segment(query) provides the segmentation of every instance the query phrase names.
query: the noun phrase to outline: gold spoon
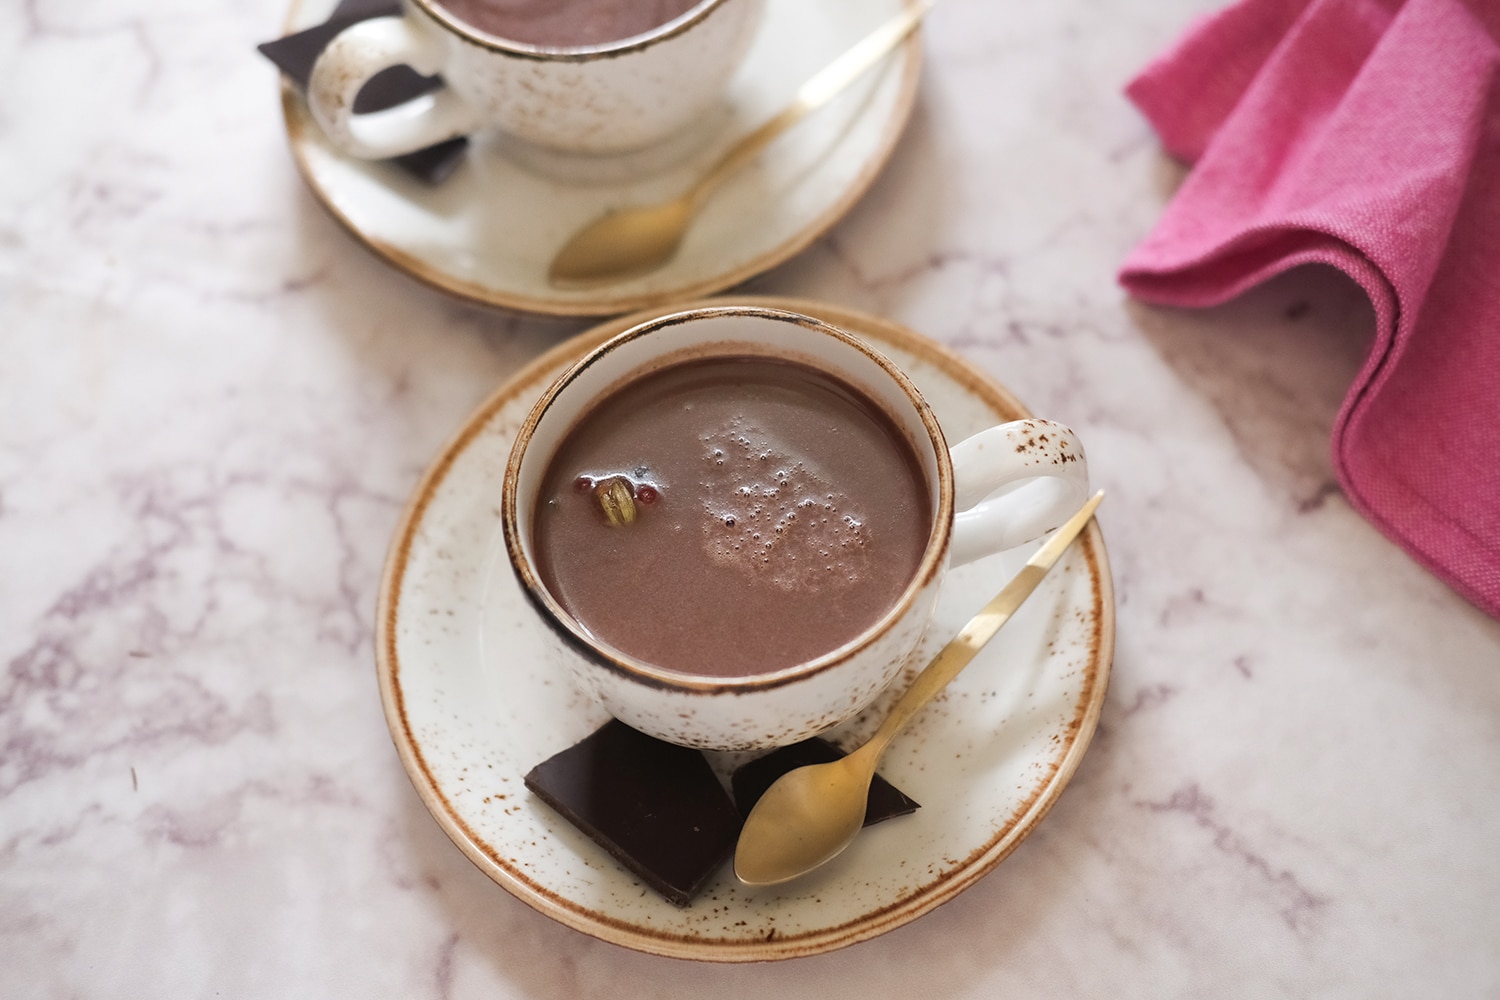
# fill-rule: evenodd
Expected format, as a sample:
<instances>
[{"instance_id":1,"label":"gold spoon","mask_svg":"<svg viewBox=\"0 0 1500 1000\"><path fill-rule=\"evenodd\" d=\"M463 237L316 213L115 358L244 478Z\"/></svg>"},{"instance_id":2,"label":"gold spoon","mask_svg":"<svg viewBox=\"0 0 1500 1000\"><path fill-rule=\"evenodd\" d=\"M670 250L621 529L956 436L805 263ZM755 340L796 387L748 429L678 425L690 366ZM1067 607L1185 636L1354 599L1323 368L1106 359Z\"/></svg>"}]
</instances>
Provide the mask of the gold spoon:
<instances>
[{"instance_id":1,"label":"gold spoon","mask_svg":"<svg viewBox=\"0 0 1500 1000\"><path fill-rule=\"evenodd\" d=\"M781 884L815 869L838 855L853 841L863 825L870 784L880 757L893 736L965 667L1023 603L1090 520L1104 495L1101 490L1047 540L1013 579L949 642L914 680L868 743L843 758L826 764L808 765L789 771L769 787L749 813L739 837L733 863L735 875L743 883L754 886Z\"/></svg>"},{"instance_id":2,"label":"gold spoon","mask_svg":"<svg viewBox=\"0 0 1500 1000\"><path fill-rule=\"evenodd\" d=\"M790 105L735 143L691 188L677 198L659 204L610 211L581 229L564 245L551 262L547 278L556 286L587 286L620 280L655 270L673 257L694 214L712 190L752 159L777 136L831 99L896 47L912 31L932 4L925 2L906 7L901 14L885 23L803 84Z\"/></svg>"}]
</instances>

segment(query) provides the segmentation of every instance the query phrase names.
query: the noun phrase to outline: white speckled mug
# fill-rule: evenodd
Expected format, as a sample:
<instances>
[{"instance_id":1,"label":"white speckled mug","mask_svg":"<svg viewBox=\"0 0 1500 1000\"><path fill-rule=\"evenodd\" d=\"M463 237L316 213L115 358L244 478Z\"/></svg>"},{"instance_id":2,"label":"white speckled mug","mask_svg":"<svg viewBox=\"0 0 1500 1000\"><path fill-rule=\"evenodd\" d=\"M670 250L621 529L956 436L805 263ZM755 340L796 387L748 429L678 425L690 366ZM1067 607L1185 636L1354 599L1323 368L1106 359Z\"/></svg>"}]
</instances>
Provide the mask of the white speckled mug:
<instances>
[{"instance_id":1,"label":"white speckled mug","mask_svg":"<svg viewBox=\"0 0 1500 1000\"><path fill-rule=\"evenodd\" d=\"M753 37L765 0L701 0L677 18L634 36L598 44L548 47L497 37L461 20L437 0L407 0L403 15L356 22L335 37L317 60L309 80L308 99L312 115L334 144L350 156L377 159L403 154L486 127L495 127L537 146L566 153L609 154L639 150L678 131L705 112L722 93ZM353 109L358 91L378 72L402 64L423 73L442 75L445 88L384 111L356 114Z\"/></svg>"},{"instance_id":2,"label":"white speckled mug","mask_svg":"<svg viewBox=\"0 0 1500 1000\"><path fill-rule=\"evenodd\" d=\"M1088 496L1087 465L1081 445L1070 428L1033 418L989 428L949 449L933 413L909 378L884 356L847 332L801 314L757 307L729 306L695 309L654 319L610 339L569 368L543 395L521 427L505 473L502 502L503 529L510 563L549 637L549 656L565 665L579 685L622 722L669 742L708 749L768 748L796 742L843 721L864 708L897 675L927 629L946 569L1032 540L1062 524ZM796 360L852 385L886 413L913 447L929 494L932 521L918 568L890 610L855 639L790 668L728 678L685 674L649 664L603 642L549 591L538 568L533 527L542 478L561 441L598 399L638 375L678 360L749 354Z\"/></svg>"}]
</instances>

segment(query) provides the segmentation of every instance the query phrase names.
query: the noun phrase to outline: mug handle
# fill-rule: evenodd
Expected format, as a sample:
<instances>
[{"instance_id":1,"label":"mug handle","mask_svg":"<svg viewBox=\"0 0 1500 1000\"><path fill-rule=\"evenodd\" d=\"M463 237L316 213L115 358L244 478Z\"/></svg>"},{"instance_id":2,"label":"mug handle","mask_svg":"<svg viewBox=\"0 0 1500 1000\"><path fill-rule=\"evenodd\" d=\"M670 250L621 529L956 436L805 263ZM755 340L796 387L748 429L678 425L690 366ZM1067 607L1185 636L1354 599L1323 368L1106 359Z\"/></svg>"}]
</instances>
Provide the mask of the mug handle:
<instances>
[{"instance_id":1,"label":"mug handle","mask_svg":"<svg viewBox=\"0 0 1500 1000\"><path fill-rule=\"evenodd\" d=\"M355 114L354 101L361 88L380 71L403 64L422 74L437 74L442 67L443 51L441 41L415 28L409 20L400 16L386 16L355 23L338 34L315 60L306 93L312 115L331 141L343 152L361 159L383 159L408 153L472 132L480 123L480 115L448 87L379 112Z\"/></svg>"},{"instance_id":2,"label":"mug handle","mask_svg":"<svg viewBox=\"0 0 1500 1000\"><path fill-rule=\"evenodd\" d=\"M1085 452L1075 433L1069 427L1049 420L1024 419L989 428L966 439L951 449L955 483L955 518L951 546L951 565L955 566L1032 541L1061 525L1089 498L1089 484Z\"/></svg>"}]
</instances>

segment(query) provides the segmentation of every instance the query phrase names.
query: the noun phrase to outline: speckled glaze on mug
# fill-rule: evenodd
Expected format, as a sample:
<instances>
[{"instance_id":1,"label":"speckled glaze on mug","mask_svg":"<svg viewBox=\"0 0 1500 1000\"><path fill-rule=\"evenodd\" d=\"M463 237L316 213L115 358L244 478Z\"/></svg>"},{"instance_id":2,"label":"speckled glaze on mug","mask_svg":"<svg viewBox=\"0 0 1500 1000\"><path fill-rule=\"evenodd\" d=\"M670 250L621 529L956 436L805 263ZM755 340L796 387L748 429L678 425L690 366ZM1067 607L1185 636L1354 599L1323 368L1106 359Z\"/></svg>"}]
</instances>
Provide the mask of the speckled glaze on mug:
<instances>
[{"instance_id":1,"label":"speckled glaze on mug","mask_svg":"<svg viewBox=\"0 0 1500 1000\"><path fill-rule=\"evenodd\" d=\"M900 671L926 631L944 574L950 566L1028 542L1061 524L1089 494L1083 447L1070 429L1049 421L1028 419L988 428L950 451L934 415L910 379L887 358L851 334L802 314L751 307L714 307L666 315L629 329L590 352L550 386L523 423L509 458L502 493L502 520L508 559L532 607L546 625L548 660L571 674L579 686L622 722L669 742L706 749L739 750L785 746L836 725L866 707ZM749 353L794 359L844 379L885 410L913 444L929 490L933 518L922 559L899 599L879 620L854 639L811 660L788 668L742 677L697 676L659 668L603 643L563 607L542 583L533 556L532 519L541 478L560 441L594 401L632 377L663 364L693 358Z\"/></svg>"},{"instance_id":2,"label":"speckled glaze on mug","mask_svg":"<svg viewBox=\"0 0 1500 1000\"><path fill-rule=\"evenodd\" d=\"M327 46L315 64L309 81L308 100L312 115L336 146L354 158L381 159L403 154L486 127L495 127L538 147L570 153L603 155L638 150L676 134L716 102L752 41L765 0L703 0L686 13L646 33L613 42L553 49L499 38L460 21L436 0L407 0L402 16L376 18L349 26ZM354 114L354 99L366 82L379 72L398 64L444 78L445 88L380 113Z\"/></svg>"}]
</instances>

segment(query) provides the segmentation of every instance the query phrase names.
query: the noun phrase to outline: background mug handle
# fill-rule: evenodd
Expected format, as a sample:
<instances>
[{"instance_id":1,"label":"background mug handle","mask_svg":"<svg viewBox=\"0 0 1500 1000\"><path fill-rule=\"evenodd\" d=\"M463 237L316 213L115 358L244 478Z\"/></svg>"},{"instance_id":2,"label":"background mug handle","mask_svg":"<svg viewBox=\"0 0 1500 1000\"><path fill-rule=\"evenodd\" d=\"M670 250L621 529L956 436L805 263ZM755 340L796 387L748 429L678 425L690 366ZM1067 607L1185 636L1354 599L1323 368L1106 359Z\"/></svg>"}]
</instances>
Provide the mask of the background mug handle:
<instances>
[{"instance_id":1,"label":"background mug handle","mask_svg":"<svg viewBox=\"0 0 1500 1000\"><path fill-rule=\"evenodd\" d=\"M328 137L342 152L362 159L383 159L415 151L474 131L480 124L480 115L448 86L385 110L356 115L353 103L361 88L380 71L403 64L422 74L433 75L442 70L443 46L440 40L420 30L404 17L386 16L359 22L342 30L319 55L310 75L307 93L311 114Z\"/></svg>"},{"instance_id":2,"label":"background mug handle","mask_svg":"<svg viewBox=\"0 0 1500 1000\"><path fill-rule=\"evenodd\" d=\"M1069 427L1052 421L1030 418L996 426L969 437L951 449L955 483L955 518L951 547L951 565L955 566L1032 541L1062 524L1089 498L1089 483L1085 453L1075 433Z\"/></svg>"}]
</instances>

